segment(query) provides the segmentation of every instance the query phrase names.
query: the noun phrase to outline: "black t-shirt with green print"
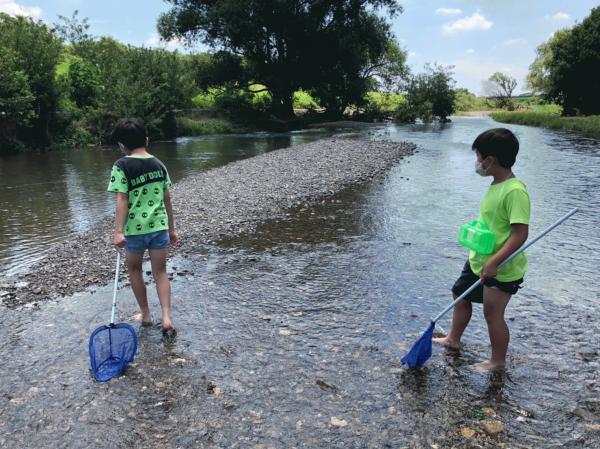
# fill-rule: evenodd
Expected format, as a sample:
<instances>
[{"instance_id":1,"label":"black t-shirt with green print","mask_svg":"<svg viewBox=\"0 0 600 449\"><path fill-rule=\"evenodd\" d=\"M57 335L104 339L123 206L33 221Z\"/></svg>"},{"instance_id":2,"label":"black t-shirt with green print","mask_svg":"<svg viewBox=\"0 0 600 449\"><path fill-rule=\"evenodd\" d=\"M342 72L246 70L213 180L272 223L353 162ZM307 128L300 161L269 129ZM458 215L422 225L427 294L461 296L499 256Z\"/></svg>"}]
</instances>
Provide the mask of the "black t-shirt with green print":
<instances>
[{"instance_id":1,"label":"black t-shirt with green print","mask_svg":"<svg viewBox=\"0 0 600 449\"><path fill-rule=\"evenodd\" d=\"M112 168L110 181L108 187L108 192L119 192L128 194L128 213L123 232L127 236L142 235L168 229L168 217L164 203L164 193L171 184L167 170L163 163L155 157L142 158L131 156L127 156L116 161Z\"/></svg>"}]
</instances>

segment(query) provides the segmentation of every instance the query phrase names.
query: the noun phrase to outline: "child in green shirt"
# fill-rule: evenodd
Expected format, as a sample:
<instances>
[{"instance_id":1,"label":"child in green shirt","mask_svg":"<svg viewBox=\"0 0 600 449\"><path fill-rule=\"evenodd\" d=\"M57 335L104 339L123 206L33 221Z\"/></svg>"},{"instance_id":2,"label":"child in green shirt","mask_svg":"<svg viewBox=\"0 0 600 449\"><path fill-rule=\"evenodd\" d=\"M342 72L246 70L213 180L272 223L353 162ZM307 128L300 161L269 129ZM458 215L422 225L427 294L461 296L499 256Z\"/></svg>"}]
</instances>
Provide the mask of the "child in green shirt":
<instances>
[{"instance_id":1,"label":"child in green shirt","mask_svg":"<svg viewBox=\"0 0 600 449\"><path fill-rule=\"evenodd\" d=\"M116 205L114 243L117 248L125 248L127 266L133 291L142 313L142 326L152 325L152 317L147 298L146 288L143 277L142 266L144 252L148 250L150 257L152 270L162 311L162 333L167 337L172 337L176 334L171 318L171 286L166 270L166 263L169 245L176 245L177 237L175 231L173 212L169 188L171 184L167 170L162 162L146 151L148 143L147 132L141 121L134 119L124 119L119 121L112 133L113 139L126 155L114 163L112 168L108 191L116 193Z\"/></svg>"},{"instance_id":2,"label":"child in green shirt","mask_svg":"<svg viewBox=\"0 0 600 449\"><path fill-rule=\"evenodd\" d=\"M483 255L470 250L468 259L461 274L452 289L455 299L480 278L483 283L454 307L451 329L447 337L432 339L435 342L457 350L460 346L460 339L472 316L472 302L483 303L483 311L487 324L492 350L490 361L475 364L476 368L492 370L505 368L509 338L509 330L504 318L504 312L512 295L516 293L520 287L527 268L527 258L523 252L499 269L500 263L522 246L528 236L528 226L530 215L530 205L529 196L525 186L511 171L519 149L519 142L510 130L503 128L486 130L476 138L472 146L477 158L475 172L482 176L492 176L493 180L480 205L479 220L484 222L495 235L495 246L492 254Z\"/></svg>"}]
</instances>

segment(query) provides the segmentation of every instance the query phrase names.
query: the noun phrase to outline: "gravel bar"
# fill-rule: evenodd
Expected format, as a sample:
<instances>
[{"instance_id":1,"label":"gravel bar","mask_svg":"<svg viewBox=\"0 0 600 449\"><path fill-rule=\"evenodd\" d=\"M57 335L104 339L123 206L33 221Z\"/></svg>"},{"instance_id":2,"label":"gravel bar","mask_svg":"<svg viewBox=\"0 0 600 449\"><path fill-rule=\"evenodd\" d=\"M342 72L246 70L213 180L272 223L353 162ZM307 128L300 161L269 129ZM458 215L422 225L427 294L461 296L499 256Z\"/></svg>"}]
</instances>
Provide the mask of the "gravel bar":
<instances>
[{"instance_id":1,"label":"gravel bar","mask_svg":"<svg viewBox=\"0 0 600 449\"><path fill-rule=\"evenodd\" d=\"M179 244L171 250L172 255L192 255L199 246L244 233L252 233L261 222L282 216L292 208L313 203L351 186L368 182L383 174L392 166L415 151L415 145L410 143L377 142L361 138L332 137L318 141L278 150L190 176L171 187ZM34 307L36 302L73 294L94 285L106 285L114 276L114 250L112 244L113 217L106 217L91 231L73 236L72 240L57 245L50 255L16 278L0 278L0 300L9 307L25 304Z\"/></svg>"}]
</instances>

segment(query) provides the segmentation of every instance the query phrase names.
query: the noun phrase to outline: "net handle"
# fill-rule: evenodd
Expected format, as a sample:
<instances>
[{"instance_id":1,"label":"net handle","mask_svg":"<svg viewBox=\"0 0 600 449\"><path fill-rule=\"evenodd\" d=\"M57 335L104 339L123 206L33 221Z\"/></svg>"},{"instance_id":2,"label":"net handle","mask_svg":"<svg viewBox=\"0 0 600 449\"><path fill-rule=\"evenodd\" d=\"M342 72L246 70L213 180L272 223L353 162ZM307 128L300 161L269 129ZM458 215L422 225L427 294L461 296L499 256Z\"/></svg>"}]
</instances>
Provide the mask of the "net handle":
<instances>
[{"instance_id":1,"label":"net handle","mask_svg":"<svg viewBox=\"0 0 600 449\"><path fill-rule=\"evenodd\" d=\"M518 249L505 259L498 267L502 266L524 251L551 231L569 218L579 210L575 208L558 220L543 231L535 238L523 246ZM450 304L439 314L431 321L435 323L446 313L478 286L482 282L480 278L455 300Z\"/></svg>"},{"instance_id":2,"label":"net handle","mask_svg":"<svg viewBox=\"0 0 600 449\"><path fill-rule=\"evenodd\" d=\"M121 259L121 253L117 250L117 254L115 272L114 284L113 293L112 308L110 324L112 326L114 323L115 314L117 301L117 293L119 274Z\"/></svg>"}]
</instances>

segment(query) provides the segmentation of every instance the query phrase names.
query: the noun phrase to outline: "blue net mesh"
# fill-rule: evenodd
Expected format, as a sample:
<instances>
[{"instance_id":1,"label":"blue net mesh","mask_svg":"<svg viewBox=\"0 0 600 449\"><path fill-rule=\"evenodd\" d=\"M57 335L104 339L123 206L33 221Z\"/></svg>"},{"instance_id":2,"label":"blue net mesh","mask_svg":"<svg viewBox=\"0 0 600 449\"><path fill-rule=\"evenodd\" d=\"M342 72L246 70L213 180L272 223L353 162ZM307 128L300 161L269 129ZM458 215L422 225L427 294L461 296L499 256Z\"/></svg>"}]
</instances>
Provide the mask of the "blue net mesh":
<instances>
[{"instance_id":1,"label":"blue net mesh","mask_svg":"<svg viewBox=\"0 0 600 449\"><path fill-rule=\"evenodd\" d=\"M413 369L421 366L431 357L432 351L432 340L435 324L432 320L429 327L415 343L411 349L401 360L402 364L406 364Z\"/></svg>"},{"instance_id":2,"label":"blue net mesh","mask_svg":"<svg viewBox=\"0 0 600 449\"><path fill-rule=\"evenodd\" d=\"M137 348L137 335L133 327L128 324L123 323L119 323L111 326L100 326L90 335L89 348L91 368L96 380L102 382L107 381L123 372L128 365L132 362L136 354Z\"/></svg>"}]
</instances>

